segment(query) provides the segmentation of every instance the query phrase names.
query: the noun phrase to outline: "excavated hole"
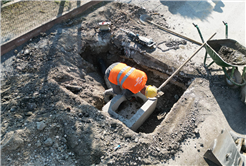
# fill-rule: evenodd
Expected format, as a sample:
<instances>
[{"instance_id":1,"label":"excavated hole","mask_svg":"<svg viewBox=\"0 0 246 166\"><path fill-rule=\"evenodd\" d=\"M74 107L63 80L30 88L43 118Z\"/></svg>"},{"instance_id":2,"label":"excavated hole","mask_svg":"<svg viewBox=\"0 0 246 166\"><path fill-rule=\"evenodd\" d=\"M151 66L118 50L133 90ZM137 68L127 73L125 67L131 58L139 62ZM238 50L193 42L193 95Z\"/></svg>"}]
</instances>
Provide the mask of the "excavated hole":
<instances>
[{"instance_id":1,"label":"excavated hole","mask_svg":"<svg viewBox=\"0 0 246 166\"><path fill-rule=\"evenodd\" d=\"M186 78L176 77L176 80L183 80L181 81L175 81L175 83L169 82L166 86L161 89L165 94L158 98L157 106L154 111L150 116L139 128L136 132L148 133L152 133L155 129L165 118L168 112L170 111L172 107L179 99L188 87L187 84L190 80L190 78ZM102 72L102 67L100 67L98 60L102 58L105 63L105 68L111 64L115 62L121 62L125 63L130 66L134 67L143 71L147 74L148 78L147 85L153 85L159 87L169 76L169 75L147 67L142 64L140 65L136 63L133 59L125 58L123 50L118 50L118 54L111 54L110 51L103 53L97 54L93 54L90 48L86 48L84 52L81 55L84 59L94 65L95 68L97 68L98 72L103 78L104 76ZM130 119L144 103L141 98L134 98L130 101L125 101L121 103L116 113L120 114L125 118ZM107 89L106 82L103 86Z\"/></svg>"}]
</instances>

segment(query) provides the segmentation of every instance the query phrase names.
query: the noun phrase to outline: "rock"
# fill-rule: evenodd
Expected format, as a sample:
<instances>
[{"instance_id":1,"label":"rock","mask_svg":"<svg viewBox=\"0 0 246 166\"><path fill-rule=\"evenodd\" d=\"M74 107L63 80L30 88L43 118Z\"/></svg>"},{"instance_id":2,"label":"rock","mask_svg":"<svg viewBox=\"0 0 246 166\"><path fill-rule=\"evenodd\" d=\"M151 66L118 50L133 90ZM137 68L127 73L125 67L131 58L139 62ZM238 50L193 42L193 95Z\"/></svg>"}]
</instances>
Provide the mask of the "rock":
<instances>
[{"instance_id":1,"label":"rock","mask_svg":"<svg viewBox=\"0 0 246 166\"><path fill-rule=\"evenodd\" d=\"M30 111L26 113L26 116L31 116L33 113Z\"/></svg>"},{"instance_id":2,"label":"rock","mask_svg":"<svg viewBox=\"0 0 246 166\"><path fill-rule=\"evenodd\" d=\"M40 131L44 129L46 125L45 124L44 122L37 122L37 129L40 130Z\"/></svg>"},{"instance_id":3,"label":"rock","mask_svg":"<svg viewBox=\"0 0 246 166\"><path fill-rule=\"evenodd\" d=\"M31 111L33 110L38 106L34 103L28 103L27 106L28 110L30 110Z\"/></svg>"},{"instance_id":4,"label":"rock","mask_svg":"<svg viewBox=\"0 0 246 166\"><path fill-rule=\"evenodd\" d=\"M195 134L198 134L199 133L199 129L195 128L194 131Z\"/></svg>"},{"instance_id":5,"label":"rock","mask_svg":"<svg viewBox=\"0 0 246 166\"><path fill-rule=\"evenodd\" d=\"M81 91L82 89L82 87L80 86L70 85L69 84L65 85L66 88L74 93L77 93Z\"/></svg>"},{"instance_id":6,"label":"rock","mask_svg":"<svg viewBox=\"0 0 246 166\"><path fill-rule=\"evenodd\" d=\"M28 50L27 48L24 52L25 55L29 54L30 52L29 48Z\"/></svg>"},{"instance_id":7,"label":"rock","mask_svg":"<svg viewBox=\"0 0 246 166\"><path fill-rule=\"evenodd\" d=\"M170 152L171 154L175 154L177 152L175 150L171 150Z\"/></svg>"},{"instance_id":8,"label":"rock","mask_svg":"<svg viewBox=\"0 0 246 166\"><path fill-rule=\"evenodd\" d=\"M59 146L58 143L54 143L53 147L56 148L60 147Z\"/></svg>"},{"instance_id":9,"label":"rock","mask_svg":"<svg viewBox=\"0 0 246 166\"><path fill-rule=\"evenodd\" d=\"M39 140L36 142L36 146L39 147L41 146L41 142Z\"/></svg>"},{"instance_id":10,"label":"rock","mask_svg":"<svg viewBox=\"0 0 246 166\"><path fill-rule=\"evenodd\" d=\"M16 131L11 131L7 133L4 137L1 143L2 146L1 147L2 150L15 150L19 147L24 144L24 142L22 138L18 135Z\"/></svg>"},{"instance_id":11,"label":"rock","mask_svg":"<svg viewBox=\"0 0 246 166\"><path fill-rule=\"evenodd\" d=\"M50 138L49 138L43 143L47 146L51 146L53 144L53 140Z\"/></svg>"},{"instance_id":12,"label":"rock","mask_svg":"<svg viewBox=\"0 0 246 166\"><path fill-rule=\"evenodd\" d=\"M14 105L10 110L10 112L15 112L17 109L16 105L15 107Z\"/></svg>"}]
</instances>

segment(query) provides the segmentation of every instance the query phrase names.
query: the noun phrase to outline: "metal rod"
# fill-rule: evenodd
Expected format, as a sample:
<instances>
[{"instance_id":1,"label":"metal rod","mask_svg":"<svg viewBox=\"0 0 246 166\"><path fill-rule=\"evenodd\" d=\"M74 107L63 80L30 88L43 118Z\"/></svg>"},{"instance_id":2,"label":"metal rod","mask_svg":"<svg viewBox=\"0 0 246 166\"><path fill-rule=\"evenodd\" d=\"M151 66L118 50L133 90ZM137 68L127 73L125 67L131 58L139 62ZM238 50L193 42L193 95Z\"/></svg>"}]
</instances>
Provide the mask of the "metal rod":
<instances>
[{"instance_id":1,"label":"metal rod","mask_svg":"<svg viewBox=\"0 0 246 166\"><path fill-rule=\"evenodd\" d=\"M222 21L224 24L226 28L225 32L225 36L227 40L228 38L228 24L224 21Z\"/></svg>"},{"instance_id":2,"label":"metal rod","mask_svg":"<svg viewBox=\"0 0 246 166\"><path fill-rule=\"evenodd\" d=\"M147 22L152 24L163 30L164 30L170 33L185 39L198 45L202 45L203 44L192 39L177 33L166 28L164 28L164 27L157 24L151 21L147 20Z\"/></svg>"},{"instance_id":3,"label":"metal rod","mask_svg":"<svg viewBox=\"0 0 246 166\"><path fill-rule=\"evenodd\" d=\"M199 25L197 25L193 23L192 23L197 29L201 39L204 44L204 39L203 38L200 30L198 26Z\"/></svg>"},{"instance_id":4,"label":"metal rod","mask_svg":"<svg viewBox=\"0 0 246 166\"><path fill-rule=\"evenodd\" d=\"M185 64L198 53L206 43L206 42L202 44L196 51L191 57L190 55L190 58L185 61L171 76L157 89L158 91L168 83L174 76L175 75L176 75ZM208 41L217 34L215 33L206 41Z\"/></svg>"}]
</instances>

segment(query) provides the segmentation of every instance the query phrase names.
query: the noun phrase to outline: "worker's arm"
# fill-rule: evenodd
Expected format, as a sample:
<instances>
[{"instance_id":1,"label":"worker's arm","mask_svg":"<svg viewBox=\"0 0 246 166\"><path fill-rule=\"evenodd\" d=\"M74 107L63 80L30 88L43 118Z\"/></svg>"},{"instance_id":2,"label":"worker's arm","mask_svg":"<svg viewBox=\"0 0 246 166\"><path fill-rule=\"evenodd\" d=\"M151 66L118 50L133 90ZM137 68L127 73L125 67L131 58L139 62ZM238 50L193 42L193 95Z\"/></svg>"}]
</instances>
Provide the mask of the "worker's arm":
<instances>
[{"instance_id":1,"label":"worker's arm","mask_svg":"<svg viewBox=\"0 0 246 166\"><path fill-rule=\"evenodd\" d=\"M127 100L131 100L132 99L132 95L134 95L134 93L133 93L129 90L128 89L124 89L122 92L124 96L125 96Z\"/></svg>"}]
</instances>

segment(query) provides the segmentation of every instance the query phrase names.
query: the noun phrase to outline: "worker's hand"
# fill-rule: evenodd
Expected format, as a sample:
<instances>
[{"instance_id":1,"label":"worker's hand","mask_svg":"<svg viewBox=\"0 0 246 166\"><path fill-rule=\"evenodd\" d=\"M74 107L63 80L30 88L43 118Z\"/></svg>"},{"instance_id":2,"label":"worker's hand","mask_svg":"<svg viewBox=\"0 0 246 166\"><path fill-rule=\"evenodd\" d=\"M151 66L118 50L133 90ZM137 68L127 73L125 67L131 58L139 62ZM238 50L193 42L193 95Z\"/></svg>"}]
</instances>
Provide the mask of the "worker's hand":
<instances>
[{"instance_id":1,"label":"worker's hand","mask_svg":"<svg viewBox=\"0 0 246 166\"><path fill-rule=\"evenodd\" d=\"M133 97L131 96L125 96L125 97L127 101L131 101Z\"/></svg>"},{"instance_id":2,"label":"worker's hand","mask_svg":"<svg viewBox=\"0 0 246 166\"><path fill-rule=\"evenodd\" d=\"M137 99L133 96L130 97L129 98L128 96L127 101L132 102L133 102Z\"/></svg>"},{"instance_id":3,"label":"worker's hand","mask_svg":"<svg viewBox=\"0 0 246 166\"><path fill-rule=\"evenodd\" d=\"M148 85L145 91L145 96L148 98L156 97L157 95L157 88L154 86L149 85L149 87Z\"/></svg>"},{"instance_id":4,"label":"worker's hand","mask_svg":"<svg viewBox=\"0 0 246 166\"><path fill-rule=\"evenodd\" d=\"M124 89L123 91L122 89L122 93L129 102L132 98L134 94L129 90L128 89Z\"/></svg>"}]
</instances>

